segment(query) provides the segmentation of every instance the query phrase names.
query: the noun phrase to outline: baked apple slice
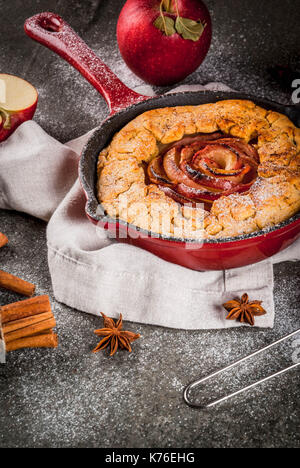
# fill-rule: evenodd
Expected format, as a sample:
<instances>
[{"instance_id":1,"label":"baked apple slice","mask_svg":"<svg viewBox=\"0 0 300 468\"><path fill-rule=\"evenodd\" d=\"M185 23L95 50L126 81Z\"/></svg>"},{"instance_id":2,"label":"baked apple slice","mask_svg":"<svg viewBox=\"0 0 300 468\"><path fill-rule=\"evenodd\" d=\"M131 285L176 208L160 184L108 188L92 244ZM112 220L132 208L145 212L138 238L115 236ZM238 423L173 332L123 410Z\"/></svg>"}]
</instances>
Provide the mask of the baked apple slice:
<instances>
[{"instance_id":1,"label":"baked apple slice","mask_svg":"<svg viewBox=\"0 0 300 468\"><path fill-rule=\"evenodd\" d=\"M8 138L19 125L24 122L33 118L37 105L38 99L38 95L37 91L30 83L25 80L15 76L7 74L0 74L0 142Z\"/></svg>"},{"instance_id":2,"label":"baked apple slice","mask_svg":"<svg viewBox=\"0 0 300 468\"><path fill-rule=\"evenodd\" d=\"M149 163L148 170L148 175L151 182L158 185L165 194L180 204L193 203L191 204L204 203L205 209L210 210L212 204L222 196L226 196L238 193L245 193L250 189L257 176L257 169L259 158L255 148L239 139L226 137L221 139L222 134L216 132L209 135L199 134L181 139L171 146L165 147L159 156Z\"/></svg>"}]
</instances>

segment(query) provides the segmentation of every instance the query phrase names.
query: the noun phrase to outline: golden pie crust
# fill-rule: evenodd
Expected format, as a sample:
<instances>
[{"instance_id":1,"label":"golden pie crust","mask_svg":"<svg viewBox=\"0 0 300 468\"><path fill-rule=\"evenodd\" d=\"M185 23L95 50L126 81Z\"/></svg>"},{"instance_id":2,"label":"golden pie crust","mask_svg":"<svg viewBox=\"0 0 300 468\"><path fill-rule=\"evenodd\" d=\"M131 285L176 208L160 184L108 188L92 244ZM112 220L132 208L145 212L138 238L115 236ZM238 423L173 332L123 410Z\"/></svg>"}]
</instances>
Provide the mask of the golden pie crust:
<instances>
[{"instance_id":1,"label":"golden pie crust","mask_svg":"<svg viewBox=\"0 0 300 468\"><path fill-rule=\"evenodd\" d=\"M98 198L109 216L119 218L137 227L170 237L189 239L201 238L206 239L216 239L240 236L271 227L293 216L300 208L300 130L284 115L258 107L252 101L234 100L228 100L210 104L156 109L143 113L129 123L115 135L109 146L100 153L98 163L98 181L97 186ZM185 136L200 133L212 133L218 131L241 139L247 143L254 141L259 157L258 177L247 193L223 196L214 202L210 213L200 208L191 208L180 205L166 195L157 185L147 182L145 174L145 165L160 154L165 145L181 140ZM164 216L166 212L170 213L171 222L164 222Z\"/></svg>"}]
</instances>

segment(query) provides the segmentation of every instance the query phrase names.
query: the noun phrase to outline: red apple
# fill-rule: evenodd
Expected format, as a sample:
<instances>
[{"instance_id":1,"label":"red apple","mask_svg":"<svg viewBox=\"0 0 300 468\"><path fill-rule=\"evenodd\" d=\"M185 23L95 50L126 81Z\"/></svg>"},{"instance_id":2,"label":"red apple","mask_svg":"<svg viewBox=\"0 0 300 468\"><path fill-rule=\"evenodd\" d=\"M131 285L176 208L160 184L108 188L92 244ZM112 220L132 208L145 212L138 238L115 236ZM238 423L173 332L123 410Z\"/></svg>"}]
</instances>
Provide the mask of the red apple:
<instances>
[{"instance_id":1,"label":"red apple","mask_svg":"<svg viewBox=\"0 0 300 468\"><path fill-rule=\"evenodd\" d=\"M0 142L5 140L22 123L33 118L37 106L38 94L35 88L28 82L18 77L7 74L0 74Z\"/></svg>"},{"instance_id":2,"label":"red apple","mask_svg":"<svg viewBox=\"0 0 300 468\"><path fill-rule=\"evenodd\" d=\"M212 32L211 20L210 15L204 3L200 0L127 0L118 19L117 32L118 45L122 56L127 65L134 73L145 81L154 85L163 86L173 84L182 80L197 69L204 59L210 47Z\"/></svg>"}]
</instances>

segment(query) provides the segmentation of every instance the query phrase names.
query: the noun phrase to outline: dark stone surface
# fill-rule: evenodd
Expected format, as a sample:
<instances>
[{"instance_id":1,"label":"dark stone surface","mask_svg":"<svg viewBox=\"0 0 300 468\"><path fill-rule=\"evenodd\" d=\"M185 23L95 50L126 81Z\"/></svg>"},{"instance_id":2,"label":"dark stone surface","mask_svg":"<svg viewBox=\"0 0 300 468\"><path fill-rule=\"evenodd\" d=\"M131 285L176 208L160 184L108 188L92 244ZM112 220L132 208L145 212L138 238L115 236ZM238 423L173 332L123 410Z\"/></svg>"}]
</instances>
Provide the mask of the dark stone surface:
<instances>
[{"instance_id":1,"label":"dark stone surface","mask_svg":"<svg viewBox=\"0 0 300 468\"><path fill-rule=\"evenodd\" d=\"M38 284L38 293L50 294L54 313L57 318L60 343L58 350L30 350L11 353L5 366L0 366L0 446L21 447L101 446L108 447L300 447L299 406L299 371L294 371L206 412L191 410L182 403L182 387L192 379L210 372L300 327L299 310L300 263L286 263L275 266L276 323L274 330L239 329L219 331L186 332L126 323L126 328L142 333L142 339L134 343L134 354L120 353L111 360L104 352L93 356L90 352L97 343L92 331L101 324L99 319L71 309L56 302L53 297L47 263L44 223L22 214L0 211L0 229L10 238L10 245L1 251L1 267ZM40 101L36 119L49 133L63 141L79 135L96 125L106 114L105 105L96 92L72 69L49 51L30 41L22 32L22 24L25 18L37 12L49 10L61 13L131 88L142 84L122 64L117 48L114 32L117 18L123 2L103 0L99 1L40 1L0 0L0 71L21 75L36 85L40 93ZM267 69L269 65L293 63L299 58L300 2L272 0L258 1L229 1L208 0L214 23L214 38L211 50L202 67L184 82L191 83L222 81L234 88L284 102L291 100L268 75ZM217 396L291 363L297 342L292 340L274 351L215 381L218 391L209 386L204 389L203 397ZM18 296L0 291L0 305L16 300Z\"/></svg>"}]
</instances>

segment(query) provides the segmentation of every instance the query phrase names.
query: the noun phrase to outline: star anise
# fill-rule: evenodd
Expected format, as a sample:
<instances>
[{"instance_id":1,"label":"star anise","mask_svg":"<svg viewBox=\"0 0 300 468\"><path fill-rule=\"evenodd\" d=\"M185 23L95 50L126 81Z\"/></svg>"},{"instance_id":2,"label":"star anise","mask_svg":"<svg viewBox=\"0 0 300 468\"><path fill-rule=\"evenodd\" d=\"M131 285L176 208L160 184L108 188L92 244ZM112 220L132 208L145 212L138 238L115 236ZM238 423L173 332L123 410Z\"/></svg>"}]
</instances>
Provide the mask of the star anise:
<instances>
[{"instance_id":1,"label":"star anise","mask_svg":"<svg viewBox=\"0 0 300 468\"><path fill-rule=\"evenodd\" d=\"M240 300L232 300L228 302L223 305L224 307L229 313L226 318L228 320L237 320L243 323L247 323L254 327L255 321L253 316L261 316L267 313L265 309L261 305L263 301L249 301L248 294L245 293Z\"/></svg>"},{"instance_id":2,"label":"star anise","mask_svg":"<svg viewBox=\"0 0 300 468\"><path fill-rule=\"evenodd\" d=\"M122 330L123 322L122 315L121 313L119 319L115 321L107 316L101 312L104 322L104 328L95 330L94 333L99 336L103 336L104 337L93 351L95 353L106 348L110 343L110 356L114 355L117 352L118 348L125 349L131 352L132 350L130 343L140 338L140 335L129 331Z\"/></svg>"}]
</instances>

